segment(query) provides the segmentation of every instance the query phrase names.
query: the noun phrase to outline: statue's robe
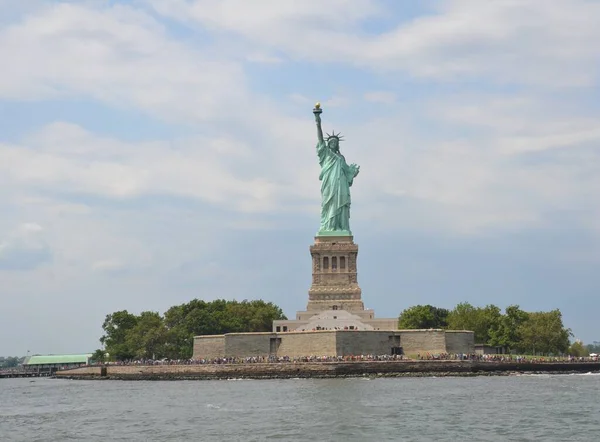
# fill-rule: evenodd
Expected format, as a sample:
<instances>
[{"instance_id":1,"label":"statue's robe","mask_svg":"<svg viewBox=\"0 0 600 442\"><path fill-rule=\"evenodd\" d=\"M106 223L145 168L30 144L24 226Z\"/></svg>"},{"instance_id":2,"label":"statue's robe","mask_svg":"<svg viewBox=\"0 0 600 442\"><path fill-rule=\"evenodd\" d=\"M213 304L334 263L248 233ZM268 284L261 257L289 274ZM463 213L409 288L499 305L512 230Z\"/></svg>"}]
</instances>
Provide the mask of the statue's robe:
<instances>
[{"instance_id":1,"label":"statue's robe","mask_svg":"<svg viewBox=\"0 0 600 442\"><path fill-rule=\"evenodd\" d=\"M343 155L330 149L325 141L319 141L317 145L317 152L321 168L321 172L319 178L322 182L321 187L321 194L322 198L321 209L321 232L340 231L350 232L349 224L351 199L350 194L350 189L356 172L347 164Z\"/></svg>"}]
</instances>

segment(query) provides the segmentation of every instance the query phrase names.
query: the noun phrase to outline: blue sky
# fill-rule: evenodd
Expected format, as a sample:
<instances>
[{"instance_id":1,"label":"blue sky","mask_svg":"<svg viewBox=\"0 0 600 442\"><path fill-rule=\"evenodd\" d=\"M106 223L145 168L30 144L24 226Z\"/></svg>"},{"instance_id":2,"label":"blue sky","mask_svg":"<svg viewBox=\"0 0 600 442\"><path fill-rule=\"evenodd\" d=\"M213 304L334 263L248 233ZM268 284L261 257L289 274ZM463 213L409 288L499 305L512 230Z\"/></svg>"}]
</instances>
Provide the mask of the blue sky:
<instances>
[{"instance_id":1,"label":"blue sky","mask_svg":"<svg viewBox=\"0 0 600 442\"><path fill-rule=\"evenodd\" d=\"M352 229L359 246L359 280L366 304L381 317L397 316L407 306L426 303L450 308L459 302L521 306L528 310L562 309L566 325L586 343L599 339L600 227L599 73L600 3L591 1L550 2L539 0L484 2L472 0L408 2L365 0L246 1L242 0L0 1L0 223L0 354L81 352L97 349L104 315L120 309L161 311L193 298L264 299L278 303L289 317L306 306L310 275L309 246L319 225L319 188L312 106L321 101L325 129L340 131L347 137L341 148L347 159L362 166L353 188Z\"/></svg>"}]
</instances>

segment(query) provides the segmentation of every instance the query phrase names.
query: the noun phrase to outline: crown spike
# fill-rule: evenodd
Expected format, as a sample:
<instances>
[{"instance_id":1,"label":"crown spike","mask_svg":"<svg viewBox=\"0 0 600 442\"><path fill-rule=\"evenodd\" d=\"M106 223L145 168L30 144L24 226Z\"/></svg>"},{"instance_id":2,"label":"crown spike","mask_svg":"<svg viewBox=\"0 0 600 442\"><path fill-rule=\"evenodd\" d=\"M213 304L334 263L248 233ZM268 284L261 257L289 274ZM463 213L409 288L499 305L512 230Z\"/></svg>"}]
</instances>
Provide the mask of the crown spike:
<instances>
[{"instance_id":1,"label":"crown spike","mask_svg":"<svg viewBox=\"0 0 600 442\"><path fill-rule=\"evenodd\" d=\"M334 138L335 138L339 141L343 141L343 137L340 132L336 134L334 130L333 130L331 134L326 133L327 136L327 140Z\"/></svg>"}]
</instances>

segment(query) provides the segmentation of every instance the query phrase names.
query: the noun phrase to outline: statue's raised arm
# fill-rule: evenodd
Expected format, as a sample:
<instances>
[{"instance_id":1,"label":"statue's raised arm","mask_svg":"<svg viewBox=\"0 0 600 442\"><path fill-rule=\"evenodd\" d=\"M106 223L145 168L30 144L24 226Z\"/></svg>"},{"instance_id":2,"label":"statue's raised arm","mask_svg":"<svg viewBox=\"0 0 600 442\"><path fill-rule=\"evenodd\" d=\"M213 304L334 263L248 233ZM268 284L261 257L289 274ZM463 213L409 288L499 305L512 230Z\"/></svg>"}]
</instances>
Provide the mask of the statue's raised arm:
<instances>
[{"instance_id":1,"label":"statue's raised arm","mask_svg":"<svg viewBox=\"0 0 600 442\"><path fill-rule=\"evenodd\" d=\"M321 125L321 119L320 115L322 112L321 106L319 102L317 102L313 111L314 114L317 127L317 133L319 142L323 142L324 140L323 133Z\"/></svg>"}]
</instances>

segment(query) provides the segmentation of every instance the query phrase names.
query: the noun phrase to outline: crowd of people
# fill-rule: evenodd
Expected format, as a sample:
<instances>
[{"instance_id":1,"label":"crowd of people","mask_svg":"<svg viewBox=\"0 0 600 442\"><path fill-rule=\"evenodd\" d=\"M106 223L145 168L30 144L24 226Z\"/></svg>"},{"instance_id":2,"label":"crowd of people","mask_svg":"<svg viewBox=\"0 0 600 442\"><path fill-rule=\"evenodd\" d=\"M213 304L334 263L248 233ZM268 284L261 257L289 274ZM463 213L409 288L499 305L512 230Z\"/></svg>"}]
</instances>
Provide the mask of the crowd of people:
<instances>
[{"instance_id":1,"label":"crowd of people","mask_svg":"<svg viewBox=\"0 0 600 442\"><path fill-rule=\"evenodd\" d=\"M402 355L367 355L345 356L315 356L317 355L294 357L269 355L271 356L233 357L190 359L176 359L178 360L164 359L159 360L149 359L129 360L113 362L107 362L108 365L192 365L215 364L238 364L261 363L290 363L313 362L347 362L370 361L387 361L408 359ZM96 365L102 365L105 363L96 363Z\"/></svg>"},{"instance_id":2,"label":"crowd of people","mask_svg":"<svg viewBox=\"0 0 600 442\"><path fill-rule=\"evenodd\" d=\"M138 365L142 366L157 365L194 365L217 364L242 364L265 363L305 363L309 362L316 363L347 362L386 361L431 361L435 360L454 361L466 361L520 363L576 362L598 362L598 357L574 357L570 356L558 357L524 356L515 355L465 354L450 354L446 353L436 354L417 354L416 358L409 358L403 355L358 355L336 356L304 356L294 357L269 355L271 356L231 357L191 359L144 359L108 362L109 365ZM97 366L104 363L96 363Z\"/></svg>"},{"instance_id":3,"label":"crowd of people","mask_svg":"<svg viewBox=\"0 0 600 442\"><path fill-rule=\"evenodd\" d=\"M506 354L449 354L445 353L439 354L432 354L428 353L424 355L418 354L417 357L418 360L469 360L481 362L497 362L536 363L559 362L598 362L598 356L576 357L568 355L564 356L530 356Z\"/></svg>"}]
</instances>

